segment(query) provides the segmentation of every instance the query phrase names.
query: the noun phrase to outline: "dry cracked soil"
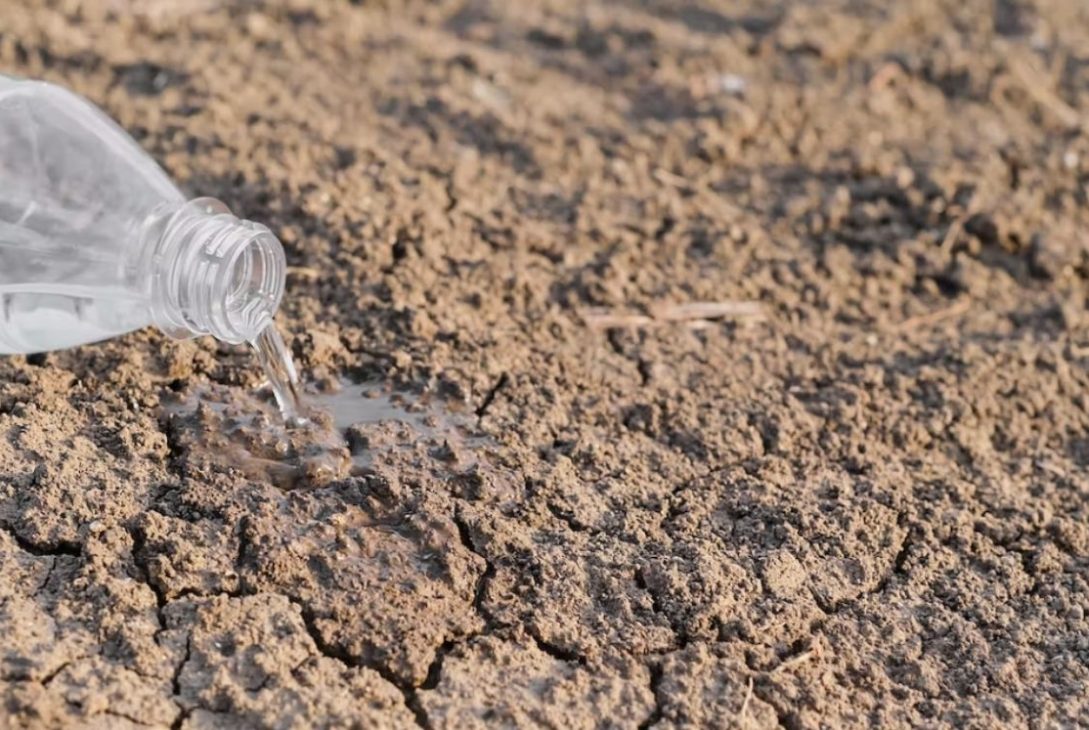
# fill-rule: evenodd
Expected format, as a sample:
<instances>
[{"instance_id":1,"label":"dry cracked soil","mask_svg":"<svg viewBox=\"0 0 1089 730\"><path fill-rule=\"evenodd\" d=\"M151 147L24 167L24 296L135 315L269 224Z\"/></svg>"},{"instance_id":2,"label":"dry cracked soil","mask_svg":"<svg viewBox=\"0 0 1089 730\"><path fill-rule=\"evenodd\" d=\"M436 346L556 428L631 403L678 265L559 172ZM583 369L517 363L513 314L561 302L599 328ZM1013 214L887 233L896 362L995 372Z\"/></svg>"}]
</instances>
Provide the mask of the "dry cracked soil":
<instances>
[{"instance_id":1,"label":"dry cracked soil","mask_svg":"<svg viewBox=\"0 0 1089 730\"><path fill-rule=\"evenodd\" d=\"M0 71L62 82L104 107L192 195L212 195L281 236L291 269L279 322L307 380L349 403L344 439L327 417L306 433L277 425L249 352L203 339L176 343L148 329L101 345L0 361L0 728L609 728L1068 727L1089 725L1089 316L1089 4L1073 0L698 0L411 1L9 0L0 4Z\"/></svg>"}]
</instances>

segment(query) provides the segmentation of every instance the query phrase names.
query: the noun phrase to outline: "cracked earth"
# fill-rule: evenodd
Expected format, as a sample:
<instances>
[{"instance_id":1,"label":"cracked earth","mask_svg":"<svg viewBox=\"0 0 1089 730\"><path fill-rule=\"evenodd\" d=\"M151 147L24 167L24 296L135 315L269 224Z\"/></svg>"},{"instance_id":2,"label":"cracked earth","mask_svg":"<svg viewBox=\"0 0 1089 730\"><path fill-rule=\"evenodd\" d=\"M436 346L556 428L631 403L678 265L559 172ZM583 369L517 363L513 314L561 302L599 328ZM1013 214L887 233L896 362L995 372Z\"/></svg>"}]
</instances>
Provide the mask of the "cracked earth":
<instances>
[{"instance_id":1,"label":"cracked earth","mask_svg":"<svg viewBox=\"0 0 1089 730\"><path fill-rule=\"evenodd\" d=\"M352 423L345 433L276 431L252 356L242 349L139 332L105 344L0 363L0 727L25 728L571 728L1074 727L1089 718L1089 436L1089 245L1089 6L1062 0L641 1L225 2L138 0L30 1L0 3L0 72L59 81L102 105L192 195L212 195L281 236L291 269L279 322L307 380L401 399L401 415Z\"/></svg>"}]
</instances>

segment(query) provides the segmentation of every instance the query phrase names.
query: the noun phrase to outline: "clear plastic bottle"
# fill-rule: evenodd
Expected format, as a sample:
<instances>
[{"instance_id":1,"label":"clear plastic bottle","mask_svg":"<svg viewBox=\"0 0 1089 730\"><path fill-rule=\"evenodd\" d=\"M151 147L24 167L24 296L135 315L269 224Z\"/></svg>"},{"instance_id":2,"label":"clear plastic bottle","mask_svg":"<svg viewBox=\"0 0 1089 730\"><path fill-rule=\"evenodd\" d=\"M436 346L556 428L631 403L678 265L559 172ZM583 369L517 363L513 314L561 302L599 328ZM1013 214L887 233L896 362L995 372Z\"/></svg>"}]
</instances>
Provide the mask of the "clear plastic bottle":
<instances>
[{"instance_id":1,"label":"clear plastic bottle","mask_svg":"<svg viewBox=\"0 0 1089 730\"><path fill-rule=\"evenodd\" d=\"M285 271L283 248L276 237L265 226L236 218L221 202L208 198L187 201L165 174L120 127L89 102L62 88L41 82L0 77L0 353L34 353L102 340L152 324L177 338L209 334L230 343L255 342L271 322L283 294Z\"/></svg>"}]
</instances>

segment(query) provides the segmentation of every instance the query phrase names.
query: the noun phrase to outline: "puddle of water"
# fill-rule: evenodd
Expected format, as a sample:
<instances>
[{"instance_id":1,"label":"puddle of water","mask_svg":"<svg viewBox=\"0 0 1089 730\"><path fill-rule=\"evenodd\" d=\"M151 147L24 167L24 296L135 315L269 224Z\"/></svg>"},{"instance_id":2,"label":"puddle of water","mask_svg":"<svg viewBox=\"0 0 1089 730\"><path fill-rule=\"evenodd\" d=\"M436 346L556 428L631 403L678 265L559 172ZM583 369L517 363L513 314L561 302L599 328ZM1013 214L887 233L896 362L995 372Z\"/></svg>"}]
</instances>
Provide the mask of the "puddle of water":
<instances>
[{"instance_id":1,"label":"puddle of water","mask_svg":"<svg viewBox=\"0 0 1089 730\"><path fill-rule=\"evenodd\" d=\"M352 426L394 421L415 423L425 428L431 428L436 419L428 414L426 401L406 394L386 391L377 384L358 385L346 381L339 384L331 391L320 391L308 392L307 401L313 407L330 413L335 427L345 432Z\"/></svg>"},{"instance_id":2,"label":"puddle of water","mask_svg":"<svg viewBox=\"0 0 1089 730\"><path fill-rule=\"evenodd\" d=\"M334 427L343 434L357 468L364 469L371 466L376 456L397 449L412 449L426 445L435 450L466 453L484 446L489 440L476 432L470 416L439 400L406 392L390 391L379 383L357 384L343 380L331 390L324 392L308 392L306 397L314 412L322 412L331 416Z\"/></svg>"},{"instance_id":3,"label":"puddle of water","mask_svg":"<svg viewBox=\"0 0 1089 730\"><path fill-rule=\"evenodd\" d=\"M286 489L320 485L346 476L371 472L378 459L395 459L402 453L423 452L445 461L458 461L458 455L468 455L487 444L487 439L474 432L470 415L453 411L443 402L408 393L392 391L376 383L362 385L344 381L323 390L313 387L291 390L296 406L295 417L285 421L280 392L271 387L277 406L265 395L213 384L201 385L171 399L164 409L173 441L187 464L214 469L232 468L257 481L267 482Z\"/></svg>"}]
</instances>

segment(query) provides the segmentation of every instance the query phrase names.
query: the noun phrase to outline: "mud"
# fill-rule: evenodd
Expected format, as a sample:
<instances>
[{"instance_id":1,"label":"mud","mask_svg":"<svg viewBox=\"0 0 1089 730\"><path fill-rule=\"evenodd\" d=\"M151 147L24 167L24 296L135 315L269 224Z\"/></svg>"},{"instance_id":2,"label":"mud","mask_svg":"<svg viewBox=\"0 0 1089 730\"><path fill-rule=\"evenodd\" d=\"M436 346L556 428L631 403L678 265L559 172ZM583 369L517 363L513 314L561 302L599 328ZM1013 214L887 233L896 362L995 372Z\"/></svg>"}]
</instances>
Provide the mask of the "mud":
<instances>
[{"instance_id":1,"label":"mud","mask_svg":"<svg viewBox=\"0 0 1089 730\"><path fill-rule=\"evenodd\" d=\"M319 411L300 422L293 406L287 420L276 403L254 397L238 387L209 386L192 389L176 400L168 397L164 410L164 429L169 434L172 446L186 465L187 476L207 475L212 472L240 475L248 479L290 489L305 486L319 486L350 473L351 457L346 443L335 427L329 414Z\"/></svg>"},{"instance_id":2,"label":"mud","mask_svg":"<svg viewBox=\"0 0 1089 730\"><path fill-rule=\"evenodd\" d=\"M0 362L0 723L4 727L897 727L1066 727L1084 724L1088 710L1089 421L1088 210L1089 8L1058 0L859 2L626 2L240 3L93 0L0 4L0 71L60 81L100 103L192 194L214 195L283 238L291 269L279 325L307 383L363 383L309 430L280 431L250 351L142 331L99 346Z\"/></svg>"}]
</instances>

